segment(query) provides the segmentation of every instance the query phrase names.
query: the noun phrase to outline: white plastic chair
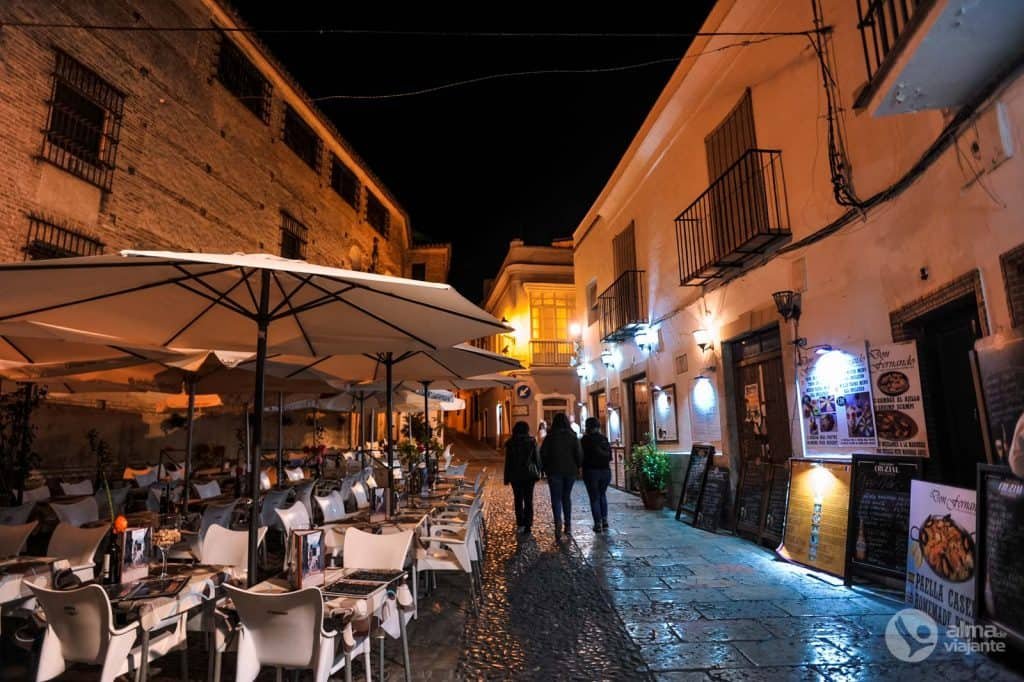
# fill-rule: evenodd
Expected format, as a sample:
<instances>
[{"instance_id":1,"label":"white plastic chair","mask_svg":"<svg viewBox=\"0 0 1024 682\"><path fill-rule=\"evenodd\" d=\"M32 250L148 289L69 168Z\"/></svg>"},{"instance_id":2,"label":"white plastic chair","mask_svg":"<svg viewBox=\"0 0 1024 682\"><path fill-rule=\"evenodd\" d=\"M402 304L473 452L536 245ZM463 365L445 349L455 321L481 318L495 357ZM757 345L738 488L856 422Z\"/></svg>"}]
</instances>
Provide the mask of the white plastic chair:
<instances>
[{"instance_id":1,"label":"white plastic chair","mask_svg":"<svg viewBox=\"0 0 1024 682\"><path fill-rule=\"evenodd\" d=\"M36 488L24 490L22 493L22 503L46 501L50 499L51 495L48 485L43 485Z\"/></svg>"},{"instance_id":2,"label":"white plastic chair","mask_svg":"<svg viewBox=\"0 0 1024 682\"><path fill-rule=\"evenodd\" d=\"M445 471L447 471L451 464L453 457L452 448L453 446L450 442L445 448L442 456L444 460L445 464Z\"/></svg>"},{"instance_id":3,"label":"white plastic chair","mask_svg":"<svg viewBox=\"0 0 1024 682\"><path fill-rule=\"evenodd\" d=\"M351 491L356 503L357 510L367 509L370 505L367 490L364 483L359 480L351 485Z\"/></svg>"},{"instance_id":4,"label":"white plastic chair","mask_svg":"<svg viewBox=\"0 0 1024 682\"><path fill-rule=\"evenodd\" d=\"M271 481L269 474L265 469L260 472L260 491L268 491L273 487Z\"/></svg>"},{"instance_id":5,"label":"white plastic chair","mask_svg":"<svg viewBox=\"0 0 1024 682\"><path fill-rule=\"evenodd\" d=\"M329 524L333 522L344 520L348 515L345 509L344 500L342 494L337 490L331 490L327 496L314 496L315 501L321 510L324 524Z\"/></svg>"},{"instance_id":6,"label":"white plastic chair","mask_svg":"<svg viewBox=\"0 0 1024 682\"><path fill-rule=\"evenodd\" d=\"M308 516L312 519L314 515L312 497L316 481L312 479L308 479L293 488L296 496L296 500L302 503L306 509Z\"/></svg>"},{"instance_id":7,"label":"white plastic chair","mask_svg":"<svg viewBox=\"0 0 1024 682\"><path fill-rule=\"evenodd\" d=\"M287 481L300 481L305 478L305 474L302 468L298 467L290 468L286 467L284 471Z\"/></svg>"},{"instance_id":8,"label":"white plastic chair","mask_svg":"<svg viewBox=\"0 0 1024 682\"><path fill-rule=\"evenodd\" d=\"M91 585L67 591L58 591L28 584L46 615L47 627L41 651L36 681L41 682L54 678L63 673L68 662L103 666L99 678L103 682L111 682L119 676L139 670L143 654L141 646L134 646L141 625L137 622L122 628L115 628L109 598L101 586ZM150 639L147 659L151 662L186 644L185 613L157 626L162 627L169 625L173 627Z\"/></svg>"},{"instance_id":9,"label":"white plastic chair","mask_svg":"<svg viewBox=\"0 0 1024 682\"><path fill-rule=\"evenodd\" d=\"M39 523L36 520L29 523L18 525L0 525L0 558L11 557L19 555L23 550L28 538Z\"/></svg>"},{"instance_id":10,"label":"white plastic chair","mask_svg":"<svg viewBox=\"0 0 1024 682\"><path fill-rule=\"evenodd\" d=\"M51 508L53 509L58 519L62 523L66 523L77 527L87 523L93 522L99 520L99 508L96 499L91 496L75 502L67 504L50 503Z\"/></svg>"},{"instance_id":11,"label":"white plastic chair","mask_svg":"<svg viewBox=\"0 0 1024 682\"><path fill-rule=\"evenodd\" d=\"M214 480L207 483L199 483L195 482L192 484L196 491L200 499L207 499L219 496L222 492L218 481Z\"/></svg>"},{"instance_id":12,"label":"white plastic chair","mask_svg":"<svg viewBox=\"0 0 1024 682\"><path fill-rule=\"evenodd\" d=\"M113 515L123 514L131 488L126 487L110 488L110 499L108 500L106 489L101 489L96 492L94 496L96 500L100 518L109 518L111 515L110 502L113 502Z\"/></svg>"},{"instance_id":13,"label":"white plastic chair","mask_svg":"<svg viewBox=\"0 0 1024 682\"><path fill-rule=\"evenodd\" d=\"M284 505L287 500L289 492L287 489L274 490L269 490L262 495L260 505L260 521L261 525L279 529L283 529L281 517L275 512Z\"/></svg>"},{"instance_id":14,"label":"white plastic chair","mask_svg":"<svg viewBox=\"0 0 1024 682\"><path fill-rule=\"evenodd\" d=\"M94 557L110 526L106 524L100 526L88 528L80 528L64 523L59 523L55 529L48 544L47 556L59 559L68 559L72 570L78 577L84 581L92 580L94 576Z\"/></svg>"},{"instance_id":15,"label":"white plastic chair","mask_svg":"<svg viewBox=\"0 0 1024 682\"><path fill-rule=\"evenodd\" d=\"M86 479L75 483L70 483L62 481L60 484L62 491L65 496L84 495L92 495L95 491L91 480Z\"/></svg>"},{"instance_id":16,"label":"white plastic chair","mask_svg":"<svg viewBox=\"0 0 1024 682\"><path fill-rule=\"evenodd\" d=\"M162 498L169 489L163 484L155 484L150 486L148 490L146 504L147 510L156 513L160 512ZM170 500L175 503L181 502L182 487L180 484L169 488Z\"/></svg>"},{"instance_id":17,"label":"white plastic chair","mask_svg":"<svg viewBox=\"0 0 1024 682\"><path fill-rule=\"evenodd\" d=\"M19 506L0 508L0 525L21 525L27 522L35 506L36 502L27 502Z\"/></svg>"},{"instance_id":18,"label":"white plastic chair","mask_svg":"<svg viewBox=\"0 0 1024 682\"><path fill-rule=\"evenodd\" d=\"M238 656L236 682L253 682L263 666L294 670L312 670L314 682L327 682L330 676L342 668L346 668L346 680L351 680L351 660L354 655L363 654L366 671L366 681L370 680L369 650L366 639L356 640L349 622L341 632L325 630L323 626L324 604L319 588L312 587L284 594L267 594L252 592L225 584L225 589L235 606L241 625L238 641ZM344 655L336 659L335 650L340 637Z\"/></svg>"},{"instance_id":19,"label":"white plastic chair","mask_svg":"<svg viewBox=\"0 0 1024 682\"><path fill-rule=\"evenodd\" d=\"M277 508L275 512L281 520L282 525L286 534L290 536L291 532L295 530L303 530L311 528L311 521L305 506L296 500L290 507L284 508Z\"/></svg>"},{"instance_id":20,"label":"white plastic chair","mask_svg":"<svg viewBox=\"0 0 1024 682\"><path fill-rule=\"evenodd\" d=\"M231 568L232 575L236 578L247 578L248 556L248 530L233 531L218 525L213 525L207 530L197 559L204 564L227 566ZM267 531L267 527L259 527L258 532L257 548L262 545Z\"/></svg>"}]
</instances>

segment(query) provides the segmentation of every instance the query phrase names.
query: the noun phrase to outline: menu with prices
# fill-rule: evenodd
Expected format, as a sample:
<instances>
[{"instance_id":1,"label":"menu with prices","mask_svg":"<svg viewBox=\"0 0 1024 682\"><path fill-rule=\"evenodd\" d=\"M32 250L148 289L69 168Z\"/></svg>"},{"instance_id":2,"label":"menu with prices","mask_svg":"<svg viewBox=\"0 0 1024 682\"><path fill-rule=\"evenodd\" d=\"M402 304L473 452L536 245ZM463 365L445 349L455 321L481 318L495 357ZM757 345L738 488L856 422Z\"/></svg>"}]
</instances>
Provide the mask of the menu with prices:
<instances>
[{"instance_id":1,"label":"menu with prices","mask_svg":"<svg viewBox=\"0 0 1024 682\"><path fill-rule=\"evenodd\" d=\"M706 445L694 445L691 449L690 457L676 514L676 519L680 518L682 511L695 515L700 494L711 458L714 454L714 446Z\"/></svg>"},{"instance_id":2,"label":"menu with prices","mask_svg":"<svg viewBox=\"0 0 1024 682\"><path fill-rule=\"evenodd\" d=\"M861 569L902 578L906 567L906 553L905 542L909 529L911 482L921 476L921 460L883 455L855 455L853 459L853 471L850 512L847 584L852 582L854 573Z\"/></svg>"},{"instance_id":3,"label":"menu with prices","mask_svg":"<svg viewBox=\"0 0 1024 682\"><path fill-rule=\"evenodd\" d=\"M1024 556L1024 481L1016 477L1005 467L981 466L979 470L978 506L979 540L978 622L995 624L1012 637L1018 647L1024 647L1024 574L1021 570L1021 563Z\"/></svg>"},{"instance_id":4,"label":"menu with prices","mask_svg":"<svg viewBox=\"0 0 1024 682\"><path fill-rule=\"evenodd\" d=\"M743 463L743 468L737 492L735 530L743 532L757 534L761 532L762 508L766 484L766 474L769 466L761 461L751 460Z\"/></svg>"},{"instance_id":5,"label":"menu with prices","mask_svg":"<svg viewBox=\"0 0 1024 682\"><path fill-rule=\"evenodd\" d=\"M1024 330L1018 329L1001 332L975 341L975 349L984 399L989 445L992 457L990 461L1006 465L1016 423L1024 411Z\"/></svg>"},{"instance_id":6,"label":"menu with prices","mask_svg":"<svg viewBox=\"0 0 1024 682\"><path fill-rule=\"evenodd\" d=\"M923 457L928 457L928 447L916 342L911 341L880 346L872 346L868 352L873 393L874 413L878 442L877 452L884 454Z\"/></svg>"},{"instance_id":7,"label":"menu with prices","mask_svg":"<svg viewBox=\"0 0 1024 682\"><path fill-rule=\"evenodd\" d=\"M918 480L913 480L911 486L910 528L907 539L907 568L905 598L907 604L928 614L943 628L964 623L973 624L975 615L975 578L977 558L974 539L977 526L975 491Z\"/></svg>"},{"instance_id":8,"label":"menu with prices","mask_svg":"<svg viewBox=\"0 0 1024 682\"><path fill-rule=\"evenodd\" d=\"M800 371L801 404L805 451L809 455L835 454L841 450L875 448L877 443L872 405L871 381L866 350L848 351L829 348L822 353L814 352Z\"/></svg>"},{"instance_id":9,"label":"menu with prices","mask_svg":"<svg viewBox=\"0 0 1024 682\"><path fill-rule=\"evenodd\" d=\"M851 464L844 462L793 459L791 463L791 479L784 542L779 551L784 558L839 576L843 575L845 570L851 475Z\"/></svg>"},{"instance_id":10,"label":"menu with prices","mask_svg":"<svg viewBox=\"0 0 1024 682\"><path fill-rule=\"evenodd\" d=\"M714 533L719 527L729 494L730 482L729 469L722 467L712 466L707 473L701 493L697 511L692 524L696 527Z\"/></svg>"}]
</instances>

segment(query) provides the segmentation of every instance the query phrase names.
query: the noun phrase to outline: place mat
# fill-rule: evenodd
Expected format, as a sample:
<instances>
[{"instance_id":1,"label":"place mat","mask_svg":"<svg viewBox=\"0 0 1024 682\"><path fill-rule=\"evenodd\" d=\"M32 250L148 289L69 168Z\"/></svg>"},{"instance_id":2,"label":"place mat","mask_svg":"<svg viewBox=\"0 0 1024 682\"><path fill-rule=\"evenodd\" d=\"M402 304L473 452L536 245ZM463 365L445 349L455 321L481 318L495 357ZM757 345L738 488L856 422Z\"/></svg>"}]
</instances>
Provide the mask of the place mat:
<instances>
[{"instance_id":1,"label":"place mat","mask_svg":"<svg viewBox=\"0 0 1024 682\"><path fill-rule=\"evenodd\" d=\"M338 597L347 597L361 599L366 597L381 588L386 583L380 582L357 582L349 580L338 580L322 588L322 592L327 596L331 598Z\"/></svg>"},{"instance_id":2,"label":"place mat","mask_svg":"<svg viewBox=\"0 0 1024 682\"><path fill-rule=\"evenodd\" d=\"M375 582L382 583L389 583L401 578L406 574L401 570L377 569L357 569L352 573L345 575L346 580Z\"/></svg>"}]
</instances>

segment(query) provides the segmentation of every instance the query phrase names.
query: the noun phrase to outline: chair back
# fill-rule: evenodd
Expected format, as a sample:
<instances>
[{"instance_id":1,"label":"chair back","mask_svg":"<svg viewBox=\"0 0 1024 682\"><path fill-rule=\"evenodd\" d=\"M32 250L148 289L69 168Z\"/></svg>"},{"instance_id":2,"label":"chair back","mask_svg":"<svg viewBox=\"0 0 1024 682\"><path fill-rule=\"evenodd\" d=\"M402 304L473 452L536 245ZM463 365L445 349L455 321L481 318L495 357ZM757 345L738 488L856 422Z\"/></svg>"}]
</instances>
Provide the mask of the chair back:
<instances>
[{"instance_id":1,"label":"chair back","mask_svg":"<svg viewBox=\"0 0 1024 682\"><path fill-rule=\"evenodd\" d=\"M389 534L377 535L349 527L345 533L343 551L343 564L345 568L386 569L399 570L403 569L411 544L414 531L405 531Z\"/></svg>"},{"instance_id":2,"label":"chair back","mask_svg":"<svg viewBox=\"0 0 1024 682\"><path fill-rule=\"evenodd\" d=\"M23 490L22 495L22 503L46 501L51 498L51 493L49 487L45 484L39 487L31 489Z\"/></svg>"},{"instance_id":3,"label":"chair back","mask_svg":"<svg viewBox=\"0 0 1024 682\"><path fill-rule=\"evenodd\" d=\"M273 486L270 477L269 472L265 470L260 470L260 489L263 491L270 490Z\"/></svg>"},{"instance_id":4,"label":"chair back","mask_svg":"<svg viewBox=\"0 0 1024 682\"><path fill-rule=\"evenodd\" d=\"M29 523L17 525L0 525L0 558L13 557L19 555L23 550L29 536L38 524L37 520Z\"/></svg>"},{"instance_id":5,"label":"chair back","mask_svg":"<svg viewBox=\"0 0 1024 682\"><path fill-rule=\"evenodd\" d=\"M200 499L207 499L221 495L221 489L218 481L214 480L207 483L192 483Z\"/></svg>"},{"instance_id":6,"label":"chair back","mask_svg":"<svg viewBox=\"0 0 1024 682\"><path fill-rule=\"evenodd\" d=\"M244 631L243 636L252 639L252 646L245 648L258 656L260 665L293 668L311 668L318 659L323 619L323 603L320 589L313 587L282 594L264 594L247 591L225 583L224 588L234 604Z\"/></svg>"},{"instance_id":7,"label":"chair back","mask_svg":"<svg viewBox=\"0 0 1024 682\"><path fill-rule=\"evenodd\" d=\"M149 468L142 473L140 473L135 475L134 479L139 488L146 488L157 482L159 477L156 468Z\"/></svg>"},{"instance_id":8,"label":"chair back","mask_svg":"<svg viewBox=\"0 0 1024 682\"><path fill-rule=\"evenodd\" d=\"M68 496L79 495L92 495L94 492L93 484L91 480L86 479L75 483L72 483L61 481L60 485L64 495Z\"/></svg>"},{"instance_id":9,"label":"chair back","mask_svg":"<svg viewBox=\"0 0 1024 682\"><path fill-rule=\"evenodd\" d=\"M445 468L447 469L450 465L453 458L452 448L452 444L450 442L445 448L442 456L445 462Z\"/></svg>"},{"instance_id":10,"label":"chair back","mask_svg":"<svg viewBox=\"0 0 1024 682\"><path fill-rule=\"evenodd\" d=\"M343 497L339 491L335 490L331 490L327 497L315 496L316 502L321 510L324 524L336 521L343 520L346 516Z\"/></svg>"},{"instance_id":11,"label":"chair back","mask_svg":"<svg viewBox=\"0 0 1024 682\"><path fill-rule=\"evenodd\" d=\"M76 502L66 504L50 503L51 508L53 509L60 523L66 523L77 527L87 523L99 520L99 508L96 500L89 492L90 496Z\"/></svg>"},{"instance_id":12,"label":"chair back","mask_svg":"<svg viewBox=\"0 0 1024 682\"><path fill-rule=\"evenodd\" d=\"M234 500L222 505L208 504L203 510L199 530L198 532L200 543L203 543L209 529L214 526L220 526L226 529L230 528L232 518L238 501Z\"/></svg>"},{"instance_id":13,"label":"chair back","mask_svg":"<svg viewBox=\"0 0 1024 682\"><path fill-rule=\"evenodd\" d=\"M285 489L283 490L269 490L264 493L262 497L260 511L260 525L277 528L283 528L280 517L275 511L282 507L287 500L289 491Z\"/></svg>"},{"instance_id":14,"label":"chair back","mask_svg":"<svg viewBox=\"0 0 1024 682\"><path fill-rule=\"evenodd\" d=\"M107 490L100 490L95 493L94 497L97 502L100 517L107 518L111 516L111 512L115 516L123 513L126 505L129 493L131 489L127 487L122 487L118 488L111 488L109 492L110 496L108 500ZM113 504L113 510L109 509L111 501Z\"/></svg>"},{"instance_id":15,"label":"chair back","mask_svg":"<svg viewBox=\"0 0 1024 682\"><path fill-rule=\"evenodd\" d=\"M446 468L445 474L449 476L460 476L465 475L465 472L468 466L468 463L464 463L460 465L451 465Z\"/></svg>"},{"instance_id":16,"label":"chair back","mask_svg":"<svg viewBox=\"0 0 1024 682\"><path fill-rule=\"evenodd\" d=\"M313 518L312 496L316 482L316 479L309 479L294 487L297 501L302 503L305 508L310 519Z\"/></svg>"},{"instance_id":17,"label":"chair back","mask_svg":"<svg viewBox=\"0 0 1024 682\"><path fill-rule=\"evenodd\" d=\"M365 509L369 507L368 493L364 483L360 481L356 481L351 487L352 494L356 502L357 509Z\"/></svg>"},{"instance_id":18,"label":"chair back","mask_svg":"<svg viewBox=\"0 0 1024 682\"><path fill-rule=\"evenodd\" d=\"M184 470L183 466L177 465L175 462L174 463L161 465L161 478L165 477L170 479L172 481L182 480L184 477Z\"/></svg>"},{"instance_id":19,"label":"chair back","mask_svg":"<svg viewBox=\"0 0 1024 682\"><path fill-rule=\"evenodd\" d=\"M305 477L305 473L301 467L287 468L287 466L284 470L287 481L302 481Z\"/></svg>"},{"instance_id":20,"label":"chair back","mask_svg":"<svg viewBox=\"0 0 1024 682\"><path fill-rule=\"evenodd\" d=\"M18 525L25 524L28 520L36 504L33 500L32 502L27 502L19 506L0 508L0 525Z\"/></svg>"},{"instance_id":21,"label":"chair back","mask_svg":"<svg viewBox=\"0 0 1024 682\"><path fill-rule=\"evenodd\" d=\"M27 583L46 615L47 623L59 640L62 657L67 661L101 665L111 638L111 625L113 620L109 598L103 588L95 584L65 591L54 590Z\"/></svg>"},{"instance_id":22,"label":"chair back","mask_svg":"<svg viewBox=\"0 0 1024 682\"><path fill-rule=\"evenodd\" d=\"M276 514L280 517L285 533L289 535L294 530L303 530L311 528L311 521L305 506L300 502L297 501L289 507L285 508L279 508L275 510Z\"/></svg>"},{"instance_id":23,"label":"chair back","mask_svg":"<svg viewBox=\"0 0 1024 682\"><path fill-rule=\"evenodd\" d=\"M60 559L68 559L73 567L93 565L93 558L99 546L109 529L109 524L88 528L79 528L66 523L59 523L55 529L48 544L47 556Z\"/></svg>"},{"instance_id":24,"label":"chair back","mask_svg":"<svg viewBox=\"0 0 1024 682\"><path fill-rule=\"evenodd\" d=\"M201 553L201 559L204 564L229 566L234 569L233 574L238 578L247 571L248 561L248 530L233 531L215 524L209 528L202 542ZM258 541L257 546L263 542L267 529L261 526L258 530Z\"/></svg>"}]
</instances>

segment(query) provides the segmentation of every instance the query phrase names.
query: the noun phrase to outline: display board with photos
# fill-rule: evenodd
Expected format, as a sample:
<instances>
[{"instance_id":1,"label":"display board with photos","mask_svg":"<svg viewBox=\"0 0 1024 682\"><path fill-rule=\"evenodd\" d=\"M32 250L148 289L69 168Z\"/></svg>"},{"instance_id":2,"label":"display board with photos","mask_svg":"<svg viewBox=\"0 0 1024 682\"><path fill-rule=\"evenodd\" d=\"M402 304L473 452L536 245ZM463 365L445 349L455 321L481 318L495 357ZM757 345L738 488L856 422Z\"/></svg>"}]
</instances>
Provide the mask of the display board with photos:
<instances>
[{"instance_id":1,"label":"display board with photos","mask_svg":"<svg viewBox=\"0 0 1024 682\"><path fill-rule=\"evenodd\" d=\"M679 442L676 393L674 384L657 388L653 391L654 403L653 407L654 425L657 442Z\"/></svg>"},{"instance_id":2,"label":"display board with photos","mask_svg":"<svg viewBox=\"0 0 1024 682\"><path fill-rule=\"evenodd\" d=\"M923 397L916 342L909 341L870 347L868 357L870 367L875 423L878 439L876 452L880 454L919 457L928 457L928 446Z\"/></svg>"},{"instance_id":3,"label":"display board with photos","mask_svg":"<svg viewBox=\"0 0 1024 682\"><path fill-rule=\"evenodd\" d=\"M319 529L293 531L291 546L295 553L293 565L295 569L293 573L293 586L297 589L313 586L323 586L325 582L326 556L324 538L324 531Z\"/></svg>"},{"instance_id":4,"label":"display board with photos","mask_svg":"<svg viewBox=\"0 0 1024 682\"><path fill-rule=\"evenodd\" d=\"M850 497L851 466L849 462L820 459L792 459L783 545L778 550L782 558L842 577L845 570Z\"/></svg>"},{"instance_id":5,"label":"display board with photos","mask_svg":"<svg viewBox=\"0 0 1024 682\"><path fill-rule=\"evenodd\" d=\"M849 512L846 581L848 587L859 577L871 578L877 574L901 579L905 577L906 563L905 539L909 531L911 481L922 476L922 462L920 458L895 457L888 455L857 455L853 456Z\"/></svg>"},{"instance_id":6,"label":"display board with photos","mask_svg":"<svg viewBox=\"0 0 1024 682\"><path fill-rule=\"evenodd\" d=\"M873 450L877 447L870 376L866 344L852 350L833 348L810 354L799 370L801 399L801 414L806 456L830 455L868 449Z\"/></svg>"},{"instance_id":7,"label":"display board with photos","mask_svg":"<svg viewBox=\"0 0 1024 682\"><path fill-rule=\"evenodd\" d=\"M771 467L769 463L759 459L751 459L742 463L735 504L734 531L738 534L754 538L760 538L764 523L766 495L771 471Z\"/></svg>"},{"instance_id":8,"label":"display board with photos","mask_svg":"<svg viewBox=\"0 0 1024 682\"><path fill-rule=\"evenodd\" d=\"M716 532L720 526L728 501L730 486L730 473L728 468L715 466L711 466L707 470L697 506L692 522L695 527L711 532Z\"/></svg>"},{"instance_id":9,"label":"display board with photos","mask_svg":"<svg viewBox=\"0 0 1024 682\"><path fill-rule=\"evenodd\" d=\"M905 603L930 615L941 628L974 623L975 609L975 585L977 561L976 545L977 517L976 491L919 480L911 482L910 527L907 537L907 557Z\"/></svg>"},{"instance_id":10,"label":"display board with photos","mask_svg":"<svg viewBox=\"0 0 1024 682\"><path fill-rule=\"evenodd\" d=\"M676 520L680 519L683 512L695 516L697 510L697 506L706 475L715 451L714 445L694 444L691 448L690 455L676 512Z\"/></svg>"},{"instance_id":11,"label":"display board with photos","mask_svg":"<svg viewBox=\"0 0 1024 682\"><path fill-rule=\"evenodd\" d=\"M979 624L994 625L1004 632L1018 650L1024 651L1024 533L1024 481L1012 474L1008 467L979 465L977 494L978 544L978 575L976 583L977 620Z\"/></svg>"}]
</instances>

